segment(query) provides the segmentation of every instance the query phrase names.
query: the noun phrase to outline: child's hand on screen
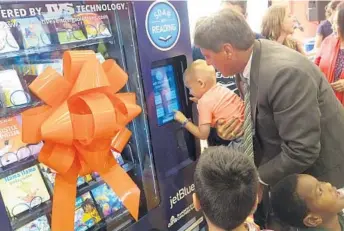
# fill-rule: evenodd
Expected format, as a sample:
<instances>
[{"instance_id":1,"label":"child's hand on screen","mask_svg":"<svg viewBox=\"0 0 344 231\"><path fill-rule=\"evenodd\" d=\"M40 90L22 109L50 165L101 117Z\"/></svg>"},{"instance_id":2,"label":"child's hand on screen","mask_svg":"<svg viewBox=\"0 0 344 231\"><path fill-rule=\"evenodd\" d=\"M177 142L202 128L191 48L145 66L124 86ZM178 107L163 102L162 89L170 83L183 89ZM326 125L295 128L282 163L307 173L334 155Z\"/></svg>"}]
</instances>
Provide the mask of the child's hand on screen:
<instances>
[{"instance_id":1,"label":"child's hand on screen","mask_svg":"<svg viewBox=\"0 0 344 231\"><path fill-rule=\"evenodd\" d=\"M175 111L174 119L179 122L182 123L187 119L183 113L179 111Z\"/></svg>"}]
</instances>

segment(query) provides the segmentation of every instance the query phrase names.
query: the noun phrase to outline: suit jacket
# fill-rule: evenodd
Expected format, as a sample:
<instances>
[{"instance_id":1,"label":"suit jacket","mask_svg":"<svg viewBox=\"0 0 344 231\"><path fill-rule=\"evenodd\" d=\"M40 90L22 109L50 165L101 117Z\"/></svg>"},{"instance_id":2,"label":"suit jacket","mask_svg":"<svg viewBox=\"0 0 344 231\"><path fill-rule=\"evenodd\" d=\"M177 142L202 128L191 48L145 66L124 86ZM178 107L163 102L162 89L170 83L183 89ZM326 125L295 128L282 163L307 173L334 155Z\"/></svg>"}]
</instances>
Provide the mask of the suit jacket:
<instances>
[{"instance_id":1,"label":"suit jacket","mask_svg":"<svg viewBox=\"0 0 344 231\"><path fill-rule=\"evenodd\" d=\"M253 121L253 125L255 129L254 144L255 157L261 180L272 186L286 176L295 173L303 173L310 174L321 180L328 181L338 187L344 187L344 135L344 109L337 99L327 80L317 66L311 62L307 58L295 51L270 40L255 40L250 75L250 98Z\"/></svg>"}]
</instances>

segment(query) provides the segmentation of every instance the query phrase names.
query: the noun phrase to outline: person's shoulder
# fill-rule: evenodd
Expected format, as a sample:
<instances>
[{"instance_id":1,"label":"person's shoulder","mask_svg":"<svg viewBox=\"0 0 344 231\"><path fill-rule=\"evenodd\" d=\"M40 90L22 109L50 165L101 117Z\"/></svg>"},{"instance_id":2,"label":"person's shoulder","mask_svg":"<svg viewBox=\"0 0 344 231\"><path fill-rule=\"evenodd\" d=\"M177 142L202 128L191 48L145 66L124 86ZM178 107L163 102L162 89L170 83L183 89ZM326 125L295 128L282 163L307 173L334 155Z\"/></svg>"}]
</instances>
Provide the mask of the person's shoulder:
<instances>
[{"instance_id":1,"label":"person's shoulder","mask_svg":"<svg viewBox=\"0 0 344 231\"><path fill-rule=\"evenodd\" d=\"M334 34L332 34L328 36L323 40L322 45L322 46L332 44L336 44L338 40L338 37Z\"/></svg>"},{"instance_id":2,"label":"person's shoulder","mask_svg":"<svg viewBox=\"0 0 344 231\"><path fill-rule=\"evenodd\" d=\"M264 39L265 38L262 34L254 32L255 34L255 38L258 39Z\"/></svg>"},{"instance_id":3,"label":"person's shoulder","mask_svg":"<svg viewBox=\"0 0 344 231\"><path fill-rule=\"evenodd\" d=\"M203 60L205 59L202 53L201 52L200 48L199 48L195 46L193 46L192 49L192 56L194 61L199 59L203 59Z\"/></svg>"},{"instance_id":4,"label":"person's shoulder","mask_svg":"<svg viewBox=\"0 0 344 231\"><path fill-rule=\"evenodd\" d=\"M317 67L304 55L301 54L297 51L273 41L269 41L261 40L261 44L260 67L260 74L259 76L265 80L266 84L270 83L278 76L283 75L286 73L297 73L301 76L308 75L312 75L316 73L320 76L322 72L316 72ZM302 78L302 81L307 81L309 78ZM275 65L271 65L272 62Z\"/></svg>"},{"instance_id":5,"label":"person's shoulder","mask_svg":"<svg viewBox=\"0 0 344 231\"><path fill-rule=\"evenodd\" d=\"M214 95L218 97L222 97L224 95L231 94L234 92L232 91L225 86L221 84L217 84L215 88L213 88L212 95Z\"/></svg>"},{"instance_id":6,"label":"person's shoulder","mask_svg":"<svg viewBox=\"0 0 344 231\"><path fill-rule=\"evenodd\" d=\"M319 27L321 27L332 26L331 22L328 20L324 20L320 22Z\"/></svg>"},{"instance_id":7,"label":"person's shoulder","mask_svg":"<svg viewBox=\"0 0 344 231\"><path fill-rule=\"evenodd\" d=\"M232 92L227 88L226 87L221 85L222 84L215 84L217 85L213 87L205 93L203 95L199 100L198 103L207 104L211 104L216 102L220 100L224 95L229 94Z\"/></svg>"}]
</instances>

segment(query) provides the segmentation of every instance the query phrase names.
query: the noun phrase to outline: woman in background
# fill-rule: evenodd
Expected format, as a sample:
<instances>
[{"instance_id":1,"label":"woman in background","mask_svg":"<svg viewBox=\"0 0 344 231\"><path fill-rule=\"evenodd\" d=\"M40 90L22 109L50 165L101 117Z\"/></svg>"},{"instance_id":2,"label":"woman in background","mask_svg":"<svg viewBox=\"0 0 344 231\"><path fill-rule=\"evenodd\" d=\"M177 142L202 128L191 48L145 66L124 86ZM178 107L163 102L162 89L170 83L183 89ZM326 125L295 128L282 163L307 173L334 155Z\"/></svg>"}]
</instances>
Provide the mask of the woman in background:
<instances>
[{"instance_id":1,"label":"woman in background","mask_svg":"<svg viewBox=\"0 0 344 231\"><path fill-rule=\"evenodd\" d=\"M297 42L292 36L294 29L294 20L289 9L286 5L278 4L277 5L273 5L269 8L267 12L263 18L262 25L262 35L266 38L271 40L276 41L282 44L303 54L305 54L302 47L301 43Z\"/></svg>"},{"instance_id":2,"label":"woman in background","mask_svg":"<svg viewBox=\"0 0 344 231\"><path fill-rule=\"evenodd\" d=\"M325 7L326 15L326 20L322 21L318 26L315 40L315 48L318 49L319 49L324 39L333 33L332 24L333 16L336 9L336 8L341 1L332 1Z\"/></svg>"},{"instance_id":3,"label":"woman in background","mask_svg":"<svg viewBox=\"0 0 344 231\"><path fill-rule=\"evenodd\" d=\"M344 1L337 6L337 10L335 11L332 23L332 27L334 31L334 34L330 35L323 41L315 59L315 64L317 64L325 75L327 79L331 85L339 101L344 105L344 74L343 70L344 66Z\"/></svg>"}]
</instances>

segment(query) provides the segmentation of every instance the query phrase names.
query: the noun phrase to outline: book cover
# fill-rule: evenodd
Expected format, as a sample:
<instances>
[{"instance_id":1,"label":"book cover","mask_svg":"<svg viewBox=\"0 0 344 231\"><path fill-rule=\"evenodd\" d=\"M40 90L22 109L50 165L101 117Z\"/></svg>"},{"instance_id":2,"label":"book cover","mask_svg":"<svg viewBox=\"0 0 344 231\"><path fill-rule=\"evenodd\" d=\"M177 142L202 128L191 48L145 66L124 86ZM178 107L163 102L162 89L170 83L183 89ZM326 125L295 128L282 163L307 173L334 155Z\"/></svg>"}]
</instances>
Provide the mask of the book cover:
<instances>
[{"instance_id":1,"label":"book cover","mask_svg":"<svg viewBox=\"0 0 344 231\"><path fill-rule=\"evenodd\" d=\"M4 203L11 217L15 216L25 211L35 207L46 201L50 200L50 196L45 185L37 166L33 166L3 178L0 181L0 191L2 195Z\"/></svg>"},{"instance_id":2,"label":"book cover","mask_svg":"<svg viewBox=\"0 0 344 231\"><path fill-rule=\"evenodd\" d=\"M1 107L9 107L18 106L30 103L30 96L24 89L18 75L16 71L12 69L8 70L6 70L0 71L0 88L1 102Z\"/></svg>"},{"instance_id":3,"label":"book cover","mask_svg":"<svg viewBox=\"0 0 344 231\"><path fill-rule=\"evenodd\" d=\"M51 230L49 224L48 220L46 216L42 216L23 226L18 229L14 230L17 231L49 231Z\"/></svg>"},{"instance_id":4,"label":"book cover","mask_svg":"<svg viewBox=\"0 0 344 231\"><path fill-rule=\"evenodd\" d=\"M106 217L114 213L123 207L122 203L115 193L111 190L107 184L103 184L99 186L98 187L91 190L93 196L97 204L98 204L102 211L103 216Z\"/></svg>"},{"instance_id":5,"label":"book cover","mask_svg":"<svg viewBox=\"0 0 344 231\"><path fill-rule=\"evenodd\" d=\"M62 61L61 59L56 59L54 60L40 60L40 63L22 64L16 64L15 67L19 74L24 75L29 75L34 76L34 78L28 85L39 75L48 67L50 67L54 69L60 74L62 75L63 74L62 67L63 66Z\"/></svg>"},{"instance_id":6,"label":"book cover","mask_svg":"<svg viewBox=\"0 0 344 231\"><path fill-rule=\"evenodd\" d=\"M29 17L27 18L21 18L15 19L15 23L17 24L20 31L23 37L23 42L24 48L28 49L29 48L37 48L46 46L52 44L48 35L45 31L41 22L37 17Z\"/></svg>"},{"instance_id":7,"label":"book cover","mask_svg":"<svg viewBox=\"0 0 344 231\"><path fill-rule=\"evenodd\" d=\"M30 157L30 156L38 154L43 145L43 141L37 144L28 145L22 141L21 126L21 115L16 116L3 119L0 119L0 166L5 166L23 159Z\"/></svg>"},{"instance_id":8,"label":"book cover","mask_svg":"<svg viewBox=\"0 0 344 231\"><path fill-rule=\"evenodd\" d=\"M3 53L17 51L19 50L19 46L12 33L11 32L9 25L5 22L4 21L0 21L0 53Z\"/></svg>"},{"instance_id":9,"label":"book cover","mask_svg":"<svg viewBox=\"0 0 344 231\"><path fill-rule=\"evenodd\" d=\"M75 207L76 209L74 221L74 230L77 231L83 231L93 226L101 220L101 218L97 210L93 200L90 193L88 192L77 198L76 199L76 203Z\"/></svg>"},{"instance_id":10,"label":"book cover","mask_svg":"<svg viewBox=\"0 0 344 231\"><path fill-rule=\"evenodd\" d=\"M62 12L61 14L57 13L53 14L45 14L43 15L44 19L54 26L60 44L65 44L84 41L86 40L86 38L82 30L82 22L81 22L77 20L71 15L66 12Z\"/></svg>"},{"instance_id":11,"label":"book cover","mask_svg":"<svg viewBox=\"0 0 344 231\"><path fill-rule=\"evenodd\" d=\"M109 25L108 16L106 15L100 15L96 13L81 13L76 15L76 17L81 18L81 19L84 23L88 39L96 39L110 37L112 36Z\"/></svg>"}]
</instances>

